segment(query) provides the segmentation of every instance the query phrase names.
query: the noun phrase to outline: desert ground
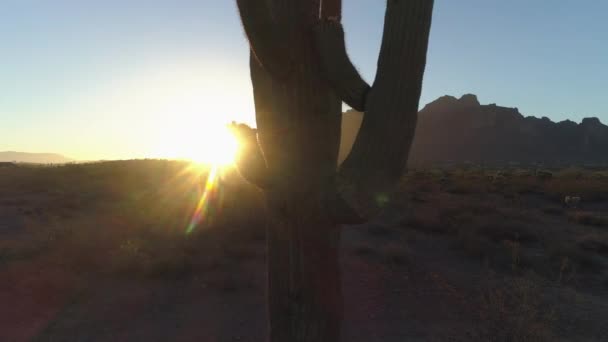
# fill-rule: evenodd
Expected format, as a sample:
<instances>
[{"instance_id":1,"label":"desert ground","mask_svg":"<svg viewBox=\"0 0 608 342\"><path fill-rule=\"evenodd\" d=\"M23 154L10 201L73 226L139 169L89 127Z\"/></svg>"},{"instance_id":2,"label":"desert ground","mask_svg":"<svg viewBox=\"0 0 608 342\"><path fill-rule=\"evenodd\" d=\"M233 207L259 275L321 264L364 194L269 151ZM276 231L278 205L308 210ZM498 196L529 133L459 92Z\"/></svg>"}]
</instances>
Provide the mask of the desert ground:
<instances>
[{"instance_id":1,"label":"desert ground","mask_svg":"<svg viewBox=\"0 0 608 342\"><path fill-rule=\"evenodd\" d=\"M207 173L183 162L160 160L136 160L55 166L15 165L0 168L0 341L263 341L266 335L264 203L260 193L231 173L224 177L193 231L186 233L203 192ZM457 167L410 169L379 217L364 225L344 226L341 256L345 302L344 341L608 341L608 170L571 168L538 172L534 169L513 167L499 169L463 166ZM581 197L578 203L564 204L565 196Z\"/></svg>"}]
</instances>

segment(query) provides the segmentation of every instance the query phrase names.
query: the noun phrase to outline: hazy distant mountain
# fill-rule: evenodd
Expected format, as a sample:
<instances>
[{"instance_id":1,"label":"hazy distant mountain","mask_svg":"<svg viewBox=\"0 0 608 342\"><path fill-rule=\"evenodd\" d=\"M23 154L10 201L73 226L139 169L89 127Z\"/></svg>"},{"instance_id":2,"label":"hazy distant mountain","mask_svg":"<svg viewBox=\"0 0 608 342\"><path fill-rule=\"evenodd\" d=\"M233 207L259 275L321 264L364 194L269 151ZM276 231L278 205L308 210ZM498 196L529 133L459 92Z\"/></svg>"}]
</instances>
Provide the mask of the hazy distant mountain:
<instances>
[{"instance_id":1,"label":"hazy distant mountain","mask_svg":"<svg viewBox=\"0 0 608 342\"><path fill-rule=\"evenodd\" d=\"M526 117L519 113L518 109L498 106L494 104L481 105L475 95L468 94L458 99L451 96L444 96L429 104L420 111L416 133L409 161L409 165L420 165L436 163L460 163L467 162L496 164L519 163L543 163L552 165L571 164L608 164L608 126L602 124L598 118L585 118L580 124L567 120L556 123L547 118ZM350 148L348 137L353 136L352 127L358 130L361 120L361 113L348 112L344 116L343 129L352 131L345 134L341 151L342 158Z\"/></svg>"},{"instance_id":2,"label":"hazy distant mountain","mask_svg":"<svg viewBox=\"0 0 608 342\"><path fill-rule=\"evenodd\" d=\"M4 152L0 152L0 162L13 162L36 163L48 164L51 163L67 163L73 160L59 154L49 153L31 153L8 151Z\"/></svg>"}]
</instances>

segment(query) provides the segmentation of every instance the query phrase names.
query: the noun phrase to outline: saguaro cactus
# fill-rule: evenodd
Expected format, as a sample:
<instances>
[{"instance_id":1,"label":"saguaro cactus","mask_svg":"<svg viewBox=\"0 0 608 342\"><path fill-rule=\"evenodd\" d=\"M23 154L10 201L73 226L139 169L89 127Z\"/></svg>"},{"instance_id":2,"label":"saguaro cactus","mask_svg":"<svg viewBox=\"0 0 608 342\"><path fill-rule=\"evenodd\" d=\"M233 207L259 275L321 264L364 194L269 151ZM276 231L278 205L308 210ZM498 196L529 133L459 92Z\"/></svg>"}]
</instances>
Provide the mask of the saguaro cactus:
<instances>
[{"instance_id":1,"label":"saguaro cactus","mask_svg":"<svg viewBox=\"0 0 608 342\"><path fill-rule=\"evenodd\" d=\"M368 195L375 190L394 184L404 170L415 127L432 14L433 0L387 0L384 34L378 64L377 75L372 87L365 83L350 61L345 49L340 0L237 0L242 22L251 46L250 67L256 113L257 131L235 127L243 135L245 146L237 164L242 175L265 191L269 209L268 244L268 295L270 322L270 340L274 342L339 341L343 308L338 255L341 224L357 222L358 217L342 198L336 185L336 179L354 185L357 191ZM341 168L337 169L342 101L365 113L361 129L351 153Z\"/></svg>"}]
</instances>

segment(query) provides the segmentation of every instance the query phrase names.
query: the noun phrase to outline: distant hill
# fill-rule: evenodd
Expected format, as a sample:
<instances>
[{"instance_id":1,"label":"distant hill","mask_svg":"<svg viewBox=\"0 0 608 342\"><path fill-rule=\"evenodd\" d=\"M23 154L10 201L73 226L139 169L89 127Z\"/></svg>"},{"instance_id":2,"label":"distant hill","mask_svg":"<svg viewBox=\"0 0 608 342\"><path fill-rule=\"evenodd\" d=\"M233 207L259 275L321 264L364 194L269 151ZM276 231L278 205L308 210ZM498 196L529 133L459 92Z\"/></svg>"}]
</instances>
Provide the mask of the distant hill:
<instances>
[{"instance_id":1,"label":"distant hill","mask_svg":"<svg viewBox=\"0 0 608 342\"><path fill-rule=\"evenodd\" d=\"M49 153L30 153L22 152L7 151L3 152L0 152L0 162L13 162L34 163L47 164L52 163L56 164L59 163L65 163L73 161L73 160L59 154Z\"/></svg>"},{"instance_id":2,"label":"distant hill","mask_svg":"<svg viewBox=\"0 0 608 342\"><path fill-rule=\"evenodd\" d=\"M481 105L475 95L468 94L458 99L451 96L444 96L428 104L420 111L416 133L409 159L409 165L421 165L441 163L462 163L466 162L505 165L510 163L559 165L576 164L608 164L608 126L602 124L598 118L584 118L580 124L567 120L556 123L545 117L539 118L522 115L517 108L500 107L495 104ZM350 149L350 137L355 136L351 129L358 129L361 121L361 113L348 112L344 115L343 130L351 130L344 133L341 159Z\"/></svg>"}]
</instances>

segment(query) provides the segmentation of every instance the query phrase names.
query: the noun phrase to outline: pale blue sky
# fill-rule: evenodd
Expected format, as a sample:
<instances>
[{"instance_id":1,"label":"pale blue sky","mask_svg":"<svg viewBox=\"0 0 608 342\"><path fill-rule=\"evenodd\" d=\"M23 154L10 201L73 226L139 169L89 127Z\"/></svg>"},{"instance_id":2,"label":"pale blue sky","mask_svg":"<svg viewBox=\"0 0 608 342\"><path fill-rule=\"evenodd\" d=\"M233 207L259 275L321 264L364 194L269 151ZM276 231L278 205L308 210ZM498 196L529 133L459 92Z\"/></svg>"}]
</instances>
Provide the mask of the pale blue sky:
<instances>
[{"instance_id":1,"label":"pale blue sky","mask_svg":"<svg viewBox=\"0 0 608 342\"><path fill-rule=\"evenodd\" d=\"M248 50L233 0L108 0L104 1L62 0L2 0L0 4L0 150L62 153L78 159L149 157L162 154L164 141L182 141L181 136L195 136L199 125L232 120L254 122L248 70ZM608 0L518 0L502 1L480 0L436 0L434 17L421 105L447 94L458 96L469 92L477 94L481 102L519 108L524 115L547 116L557 121L569 118L578 122L585 116L596 116L608 124L608 43ZM367 80L373 80L382 27L384 0L343 0L348 52Z\"/></svg>"}]
</instances>

